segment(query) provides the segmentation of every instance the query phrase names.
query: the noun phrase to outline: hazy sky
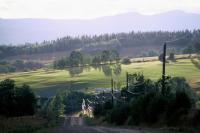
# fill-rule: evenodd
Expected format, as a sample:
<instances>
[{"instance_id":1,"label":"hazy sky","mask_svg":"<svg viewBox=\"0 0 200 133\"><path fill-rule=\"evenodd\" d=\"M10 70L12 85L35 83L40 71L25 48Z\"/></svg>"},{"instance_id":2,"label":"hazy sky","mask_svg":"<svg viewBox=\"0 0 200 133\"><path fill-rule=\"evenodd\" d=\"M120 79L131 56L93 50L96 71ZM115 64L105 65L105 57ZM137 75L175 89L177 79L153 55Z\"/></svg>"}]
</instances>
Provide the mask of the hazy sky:
<instances>
[{"instance_id":1,"label":"hazy sky","mask_svg":"<svg viewBox=\"0 0 200 133\"><path fill-rule=\"evenodd\" d=\"M60 18L65 19L78 18L83 19L94 18L102 16L106 16L128 12L138 12L142 14L151 14L163 12L171 10L182 10L187 12L191 12L200 13L200 0L0 0L0 18Z\"/></svg>"}]
</instances>

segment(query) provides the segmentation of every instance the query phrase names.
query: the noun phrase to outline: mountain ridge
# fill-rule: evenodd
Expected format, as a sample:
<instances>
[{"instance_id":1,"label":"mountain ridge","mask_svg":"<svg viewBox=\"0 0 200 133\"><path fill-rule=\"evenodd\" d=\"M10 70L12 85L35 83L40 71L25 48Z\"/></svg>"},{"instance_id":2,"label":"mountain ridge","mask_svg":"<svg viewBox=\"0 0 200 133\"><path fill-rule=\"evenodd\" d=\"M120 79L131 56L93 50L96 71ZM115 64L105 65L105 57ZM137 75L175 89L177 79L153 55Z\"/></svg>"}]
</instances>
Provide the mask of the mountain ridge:
<instances>
[{"instance_id":1,"label":"mountain ridge","mask_svg":"<svg viewBox=\"0 0 200 133\"><path fill-rule=\"evenodd\" d=\"M173 31L186 30L186 29L190 30L199 29L200 27L200 14L194 13L189 13L177 10L172 11L168 11L168 12L151 15L145 15L133 12L126 13L110 16L106 16L93 19L37 19L33 18L17 19L0 19L0 44L23 44L26 42L40 42L44 40L54 40L61 37L68 36L94 35L117 33L136 31L134 32L142 31L140 32L153 31Z\"/></svg>"}]
</instances>

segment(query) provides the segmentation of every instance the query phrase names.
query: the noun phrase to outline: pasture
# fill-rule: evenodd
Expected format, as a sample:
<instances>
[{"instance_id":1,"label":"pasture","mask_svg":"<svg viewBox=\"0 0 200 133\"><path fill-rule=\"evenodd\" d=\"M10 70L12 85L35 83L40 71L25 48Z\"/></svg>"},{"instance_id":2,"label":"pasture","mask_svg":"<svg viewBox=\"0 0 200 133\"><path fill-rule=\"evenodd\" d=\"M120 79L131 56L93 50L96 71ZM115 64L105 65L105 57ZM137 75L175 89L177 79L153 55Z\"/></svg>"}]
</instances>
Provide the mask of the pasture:
<instances>
[{"instance_id":1,"label":"pasture","mask_svg":"<svg viewBox=\"0 0 200 133\"><path fill-rule=\"evenodd\" d=\"M40 69L35 71L21 72L10 73L4 74L0 74L0 80L8 78L15 80L18 85L25 83L31 86L32 89L38 94L42 96L50 96L54 95L57 91L70 88L73 89L85 91L90 91L95 89L93 88L99 88L103 87L110 88L110 82L111 76L105 76L103 72L99 70L92 68L88 69L84 69L83 73L73 77L72 78L67 70L58 70L43 68L45 69ZM197 90L200 88L200 70L195 67L192 63L190 59L180 59L175 62L171 62L166 65L166 74L170 76L178 76L185 77L190 85ZM126 72L132 73L139 72L144 73L145 77L153 80L157 80L161 77L162 67L162 63L158 61L154 61L150 62L133 63L129 65L121 65L121 74L117 76L113 75L114 80L120 82L121 86L125 85L125 80Z\"/></svg>"}]
</instances>

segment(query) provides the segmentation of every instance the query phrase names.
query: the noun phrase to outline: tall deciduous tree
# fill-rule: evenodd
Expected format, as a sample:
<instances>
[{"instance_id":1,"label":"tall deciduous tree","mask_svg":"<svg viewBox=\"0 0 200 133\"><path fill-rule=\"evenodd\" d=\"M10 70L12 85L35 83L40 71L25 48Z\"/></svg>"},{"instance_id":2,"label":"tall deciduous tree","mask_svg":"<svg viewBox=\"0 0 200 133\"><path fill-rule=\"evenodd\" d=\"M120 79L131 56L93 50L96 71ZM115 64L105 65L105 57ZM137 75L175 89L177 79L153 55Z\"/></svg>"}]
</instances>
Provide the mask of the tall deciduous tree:
<instances>
[{"instance_id":1,"label":"tall deciduous tree","mask_svg":"<svg viewBox=\"0 0 200 133\"><path fill-rule=\"evenodd\" d=\"M71 55L70 53L69 61L71 66L77 66L83 64L83 56L81 52L77 51L72 51Z\"/></svg>"}]
</instances>

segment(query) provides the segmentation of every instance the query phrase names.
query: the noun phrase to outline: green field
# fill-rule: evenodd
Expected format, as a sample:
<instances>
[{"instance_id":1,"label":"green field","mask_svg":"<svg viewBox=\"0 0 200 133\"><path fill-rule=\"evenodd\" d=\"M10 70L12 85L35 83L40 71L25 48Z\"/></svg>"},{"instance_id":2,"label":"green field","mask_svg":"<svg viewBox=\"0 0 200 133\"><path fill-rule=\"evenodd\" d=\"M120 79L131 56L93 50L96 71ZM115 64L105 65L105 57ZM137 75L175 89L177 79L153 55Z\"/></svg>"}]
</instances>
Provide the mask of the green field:
<instances>
[{"instance_id":1,"label":"green field","mask_svg":"<svg viewBox=\"0 0 200 133\"><path fill-rule=\"evenodd\" d=\"M65 89L72 85L72 89L79 89L85 90L83 89L88 88L88 90L91 90L95 88L106 87L110 87L110 81L111 77L106 77L102 71L96 70L92 68L89 70L84 70L84 72L77 76L73 77L70 76L67 70L40 69L40 70L35 71L23 72L18 72L6 74L0 74L0 80L2 80L8 78L15 80L18 85L24 83L29 84L35 92L41 95L45 96L49 96L53 95L59 90ZM176 61L178 62L171 62L167 64L166 69L166 74L170 76L182 76L186 78L190 85L194 88L200 88L200 70L195 67L191 62L190 59L180 59ZM118 80L124 84L125 82L125 78L126 72L132 73L137 72L142 72L145 76L147 78L151 78L152 80L156 80L161 77L162 64L158 61L152 61L154 62L149 62L133 63L129 65L121 65L122 70L121 75L117 76L113 76L114 80Z\"/></svg>"}]
</instances>

